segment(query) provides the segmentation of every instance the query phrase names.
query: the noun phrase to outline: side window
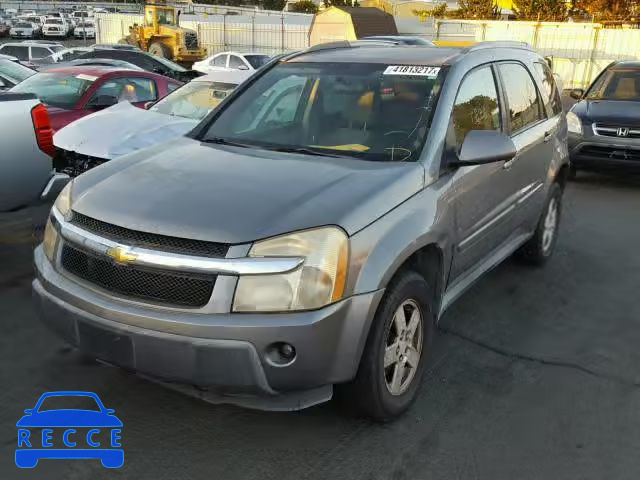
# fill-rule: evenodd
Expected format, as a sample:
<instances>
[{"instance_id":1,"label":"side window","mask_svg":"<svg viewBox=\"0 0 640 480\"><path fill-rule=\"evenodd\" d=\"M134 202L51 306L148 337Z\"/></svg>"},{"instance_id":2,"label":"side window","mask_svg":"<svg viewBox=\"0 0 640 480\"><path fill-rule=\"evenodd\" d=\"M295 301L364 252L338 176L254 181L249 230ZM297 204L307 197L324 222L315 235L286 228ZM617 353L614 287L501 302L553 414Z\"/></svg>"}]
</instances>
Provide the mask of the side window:
<instances>
[{"instance_id":1,"label":"side window","mask_svg":"<svg viewBox=\"0 0 640 480\"><path fill-rule=\"evenodd\" d=\"M538 96L537 90L529 72L521 64L511 63L497 65L505 88L509 111L512 133L520 131L528 126L546 118L542 108L542 104Z\"/></svg>"},{"instance_id":2,"label":"side window","mask_svg":"<svg viewBox=\"0 0 640 480\"><path fill-rule=\"evenodd\" d=\"M463 80L452 111L452 120L457 148L459 149L467 133L472 130L501 130L501 116L497 90L491 67L481 67L468 74Z\"/></svg>"},{"instance_id":3,"label":"side window","mask_svg":"<svg viewBox=\"0 0 640 480\"><path fill-rule=\"evenodd\" d=\"M167 83L167 94L171 93L179 88L181 86L178 84L172 83L168 82L170 83Z\"/></svg>"},{"instance_id":4,"label":"side window","mask_svg":"<svg viewBox=\"0 0 640 480\"><path fill-rule=\"evenodd\" d=\"M246 69L246 65L242 59L232 54L229 58L229 68L236 69Z\"/></svg>"},{"instance_id":5,"label":"side window","mask_svg":"<svg viewBox=\"0 0 640 480\"><path fill-rule=\"evenodd\" d=\"M554 116L562 112L562 105L560 96L554 76L547 64L539 62L535 62L534 67L542 81L541 83L542 93L541 91L546 108L553 113L551 114Z\"/></svg>"},{"instance_id":6,"label":"side window","mask_svg":"<svg viewBox=\"0 0 640 480\"><path fill-rule=\"evenodd\" d=\"M0 49L0 53L12 56L24 61L29 60L28 47L22 46L15 46L9 45Z\"/></svg>"},{"instance_id":7,"label":"side window","mask_svg":"<svg viewBox=\"0 0 640 480\"><path fill-rule=\"evenodd\" d=\"M221 55L214 57L210 64L213 66L224 67L226 67L227 59L227 55Z\"/></svg>"},{"instance_id":8,"label":"side window","mask_svg":"<svg viewBox=\"0 0 640 480\"><path fill-rule=\"evenodd\" d=\"M119 102L126 101L133 103L140 102L155 101L157 97L155 84L152 80L144 78L116 78L118 79L109 80L99 87L90 100L90 105L98 96L108 96L117 98Z\"/></svg>"}]
</instances>

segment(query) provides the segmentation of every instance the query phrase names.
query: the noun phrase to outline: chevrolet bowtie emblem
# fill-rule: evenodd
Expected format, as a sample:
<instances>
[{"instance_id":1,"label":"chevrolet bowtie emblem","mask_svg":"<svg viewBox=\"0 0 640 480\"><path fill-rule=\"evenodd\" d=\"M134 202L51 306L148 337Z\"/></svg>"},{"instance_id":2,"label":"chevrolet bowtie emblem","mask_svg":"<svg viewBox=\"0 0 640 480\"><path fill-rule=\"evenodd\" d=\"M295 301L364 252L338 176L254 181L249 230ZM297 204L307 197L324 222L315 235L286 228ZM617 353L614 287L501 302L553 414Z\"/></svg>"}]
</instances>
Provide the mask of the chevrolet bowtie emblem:
<instances>
[{"instance_id":1,"label":"chevrolet bowtie emblem","mask_svg":"<svg viewBox=\"0 0 640 480\"><path fill-rule=\"evenodd\" d=\"M133 253L122 247L111 247L107 249L106 254L113 259L118 263L129 263L133 261L137 258L137 255Z\"/></svg>"}]
</instances>

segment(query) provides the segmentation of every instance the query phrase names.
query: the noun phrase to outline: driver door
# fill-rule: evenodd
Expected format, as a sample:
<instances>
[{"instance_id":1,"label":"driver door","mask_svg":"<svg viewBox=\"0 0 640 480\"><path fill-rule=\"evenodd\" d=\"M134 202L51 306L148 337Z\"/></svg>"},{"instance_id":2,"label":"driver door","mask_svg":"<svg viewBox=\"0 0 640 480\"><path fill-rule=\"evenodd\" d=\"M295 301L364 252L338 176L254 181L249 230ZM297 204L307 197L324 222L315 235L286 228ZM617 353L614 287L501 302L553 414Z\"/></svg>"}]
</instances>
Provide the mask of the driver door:
<instances>
[{"instance_id":1,"label":"driver door","mask_svg":"<svg viewBox=\"0 0 640 480\"><path fill-rule=\"evenodd\" d=\"M512 196L516 193L517 187L512 181L504 162L494 162L489 164L459 167L454 174L454 192L456 241L450 279L454 282L465 277L508 241L511 232ZM499 95L494 67L488 65L479 67L468 73L462 82L453 107L448 138L449 150L454 150L456 157L467 133L472 130L493 130L504 131L504 108L501 96Z\"/></svg>"}]
</instances>

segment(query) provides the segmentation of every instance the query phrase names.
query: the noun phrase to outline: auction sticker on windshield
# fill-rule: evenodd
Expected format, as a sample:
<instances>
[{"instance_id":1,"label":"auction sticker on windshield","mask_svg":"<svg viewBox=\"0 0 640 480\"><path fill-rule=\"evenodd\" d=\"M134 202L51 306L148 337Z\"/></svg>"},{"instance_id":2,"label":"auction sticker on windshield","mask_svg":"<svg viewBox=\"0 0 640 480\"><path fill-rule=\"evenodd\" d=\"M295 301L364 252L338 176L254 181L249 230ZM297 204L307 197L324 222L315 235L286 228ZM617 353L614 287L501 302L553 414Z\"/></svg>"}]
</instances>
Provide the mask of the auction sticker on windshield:
<instances>
[{"instance_id":1,"label":"auction sticker on windshield","mask_svg":"<svg viewBox=\"0 0 640 480\"><path fill-rule=\"evenodd\" d=\"M421 66L401 65L399 66L388 66L383 74L386 75L400 75L423 76L433 78L437 77L441 67Z\"/></svg>"}]
</instances>

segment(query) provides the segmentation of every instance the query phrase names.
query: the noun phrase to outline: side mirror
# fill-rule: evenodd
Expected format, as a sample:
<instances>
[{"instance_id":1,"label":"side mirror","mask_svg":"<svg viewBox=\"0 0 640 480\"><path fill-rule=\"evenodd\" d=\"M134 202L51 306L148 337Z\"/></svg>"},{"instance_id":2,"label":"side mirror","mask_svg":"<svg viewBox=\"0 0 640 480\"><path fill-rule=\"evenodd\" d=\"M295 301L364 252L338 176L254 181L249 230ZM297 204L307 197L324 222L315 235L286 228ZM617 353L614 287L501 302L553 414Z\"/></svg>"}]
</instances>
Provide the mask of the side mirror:
<instances>
[{"instance_id":1,"label":"side mirror","mask_svg":"<svg viewBox=\"0 0 640 480\"><path fill-rule=\"evenodd\" d=\"M579 100L583 97L584 93L585 93L583 89L581 89L577 88L579 89L571 89L569 92L569 96L572 98Z\"/></svg>"},{"instance_id":2,"label":"side mirror","mask_svg":"<svg viewBox=\"0 0 640 480\"><path fill-rule=\"evenodd\" d=\"M149 101L145 103L144 104L144 109L147 110L153 106L156 102L154 101Z\"/></svg>"},{"instance_id":3,"label":"side mirror","mask_svg":"<svg viewBox=\"0 0 640 480\"><path fill-rule=\"evenodd\" d=\"M457 166L463 166L478 165L510 160L516 156L516 148L512 140L504 133L492 130L473 130L468 132L464 140L458 157L458 161L452 163Z\"/></svg>"},{"instance_id":4,"label":"side mirror","mask_svg":"<svg viewBox=\"0 0 640 480\"><path fill-rule=\"evenodd\" d=\"M90 102L90 107L98 110L107 108L112 106L118 103L118 99L116 97L108 95L98 95L94 100Z\"/></svg>"}]
</instances>

